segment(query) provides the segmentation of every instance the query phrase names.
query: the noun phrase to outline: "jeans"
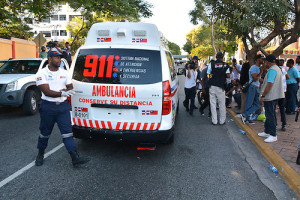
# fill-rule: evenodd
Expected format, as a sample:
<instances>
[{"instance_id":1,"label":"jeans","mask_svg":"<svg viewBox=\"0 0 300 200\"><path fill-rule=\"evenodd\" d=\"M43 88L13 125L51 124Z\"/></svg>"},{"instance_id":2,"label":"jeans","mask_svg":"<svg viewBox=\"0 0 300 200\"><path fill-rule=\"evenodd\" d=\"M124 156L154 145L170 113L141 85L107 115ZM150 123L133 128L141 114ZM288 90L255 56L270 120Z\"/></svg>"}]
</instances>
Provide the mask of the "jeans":
<instances>
[{"instance_id":1,"label":"jeans","mask_svg":"<svg viewBox=\"0 0 300 200\"><path fill-rule=\"evenodd\" d=\"M247 120L249 120L249 116L261 107L260 105L259 98L259 89L252 85L251 84L248 90L246 98L246 102L245 111L243 115L245 116Z\"/></svg>"},{"instance_id":2,"label":"jeans","mask_svg":"<svg viewBox=\"0 0 300 200\"><path fill-rule=\"evenodd\" d=\"M192 115L193 111L193 110L195 106L195 101L196 91L196 87L191 87L193 88L185 88L185 99L183 103L186 108L187 108Z\"/></svg>"},{"instance_id":3,"label":"jeans","mask_svg":"<svg viewBox=\"0 0 300 200\"><path fill-rule=\"evenodd\" d=\"M266 120L264 126L265 129L264 132L273 136L276 136L276 114L275 112L276 100L272 100L274 101L264 101L264 105L265 111Z\"/></svg>"},{"instance_id":4,"label":"jeans","mask_svg":"<svg viewBox=\"0 0 300 200\"><path fill-rule=\"evenodd\" d=\"M287 113L291 113L295 112L297 99L296 98L298 86L297 84L289 84L287 85L286 100L286 111Z\"/></svg>"},{"instance_id":5,"label":"jeans","mask_svg":"<svg viewBox=\"0 0 300 200\"><path fill-rule=\"evenodd\" d=\"M285 108L285 98L280 98L282 99L278 99L278 104L280 112L281 118L282 126L285 125L286 125L286 121ZM277 119L276 121L276 126L277 124ZM276 110L276 105L275 108ZM276 118L276 113L275 116Z\"/></svg>"}]
</instances>

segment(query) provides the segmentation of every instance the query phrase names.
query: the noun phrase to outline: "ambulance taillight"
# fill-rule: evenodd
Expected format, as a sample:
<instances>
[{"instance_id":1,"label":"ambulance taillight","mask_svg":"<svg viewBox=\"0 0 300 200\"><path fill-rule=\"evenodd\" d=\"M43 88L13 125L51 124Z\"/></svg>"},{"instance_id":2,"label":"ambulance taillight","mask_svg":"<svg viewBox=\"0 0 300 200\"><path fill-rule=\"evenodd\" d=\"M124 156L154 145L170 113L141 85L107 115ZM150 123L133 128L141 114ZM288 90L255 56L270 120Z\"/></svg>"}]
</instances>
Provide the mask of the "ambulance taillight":
<instances>
[{"instance_id":1,"label":"ambulance taillight","mask_svg":"<svg viewBox=\"0 0 300 200\"><path fill-rule=\"evenodd\" d=\"M71 110L72 110L71 99L71 97L67 97L67 101L70 106L71 106Z\"/></svg>"},{"instance_id":2,"label":"ambulance taillight","mask_svg":"<svg viewBox=\"0 0 300 200\"><path fill-rule=\"evenodd\" d=\"M171 90L169 81L164 81L163 84L163 98L162 111L162 115L166 115L170 114L171 110Z\"/></svg>"}]
</instances>

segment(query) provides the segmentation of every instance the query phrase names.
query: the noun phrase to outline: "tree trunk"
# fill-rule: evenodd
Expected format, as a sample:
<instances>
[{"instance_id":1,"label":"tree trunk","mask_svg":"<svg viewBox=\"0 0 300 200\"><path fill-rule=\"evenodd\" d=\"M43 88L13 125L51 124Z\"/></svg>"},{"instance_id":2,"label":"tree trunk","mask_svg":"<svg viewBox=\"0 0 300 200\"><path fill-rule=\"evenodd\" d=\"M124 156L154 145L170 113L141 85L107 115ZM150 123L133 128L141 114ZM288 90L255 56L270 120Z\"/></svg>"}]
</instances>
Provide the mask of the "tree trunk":
<instances>
[{"instance_id":1,"label":"tree trunk","mask_svg":"<svg viewBox=\"0 0 300 200\"><path fill-rule=\"evenodd\" d=\"M214 60L217 52L215 45L214 32L214 24L213 17L211 17L211 36L212 46L214 50Z\"/></svg>"}]
</instances>

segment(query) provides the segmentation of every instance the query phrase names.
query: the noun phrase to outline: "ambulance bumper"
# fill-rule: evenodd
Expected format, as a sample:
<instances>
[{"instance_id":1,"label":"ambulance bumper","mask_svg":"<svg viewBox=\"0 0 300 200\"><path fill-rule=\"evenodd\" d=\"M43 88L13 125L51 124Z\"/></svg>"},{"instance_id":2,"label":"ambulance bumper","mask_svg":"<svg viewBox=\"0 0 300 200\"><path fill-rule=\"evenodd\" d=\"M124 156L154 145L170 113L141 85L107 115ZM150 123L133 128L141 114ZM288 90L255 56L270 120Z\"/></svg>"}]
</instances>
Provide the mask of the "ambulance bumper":
<instances>
[{"instance_id":1,"label":"ambulance bumper","mask_svg":"<svg viewBox=\"0 0 300 200\"><path fill-rule=\"evenodd\" d=\"M73 134L75 138L86 139L101 139L113 141L135 142L144 142L163 143L167 142L171 137L173 133L171 130L165 130L161 131L157 130L141 131L130 131L124 130L120 131L104 129L98 129L83 127L73 125Z\"/></svg>"}]
</instances>

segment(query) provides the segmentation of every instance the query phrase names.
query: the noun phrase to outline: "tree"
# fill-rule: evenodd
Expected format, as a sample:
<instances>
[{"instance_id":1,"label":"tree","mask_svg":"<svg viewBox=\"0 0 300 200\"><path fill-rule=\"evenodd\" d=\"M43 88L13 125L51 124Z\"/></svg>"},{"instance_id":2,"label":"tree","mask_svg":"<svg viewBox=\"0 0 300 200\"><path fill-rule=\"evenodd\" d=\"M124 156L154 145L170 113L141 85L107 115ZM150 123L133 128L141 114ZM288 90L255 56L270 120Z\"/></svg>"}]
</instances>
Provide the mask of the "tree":
<instances>
[{"instance_id":1,"label":"tree","mask_svg":"<svg viewBox=\"0 0 300 200\"><path fill-rule=\"evenodd\" d=\"M60 4L63 1L57 0L13 0L9 1L0 1L0 35L4 36L7 38L16 36L24 36L26 40L28 37L29 27L27 26L26 19L33 17L35 21L40 21L44 18L49 17ZM149 17L153 15L150 9L153 6L144 0L113 0L115 1L107 0L96 1L84 0L67 0L63 3L68 3L70 7L81 12L81 13L85 17L83 18L88 20L92 13L97 13L98 15L108 19L113 19L117 20L121 19L134 20L138 20L142 17ZM14 27L19 27L19 32L14 31L10 32L10 30L14 30L13 26Z\"/></svg>"},{"instance_id":2,"label":"tree","mask_svg":"<svg viewBox=\"0 0 300 200\"><path fill-rule=\"evenodd\" d=\"M195 29L192 29L186 36L187 42L184 46L183 49L189 53L194 52L199 52L198 50L192 51L196 48L202 46L201 49L201 53L205 49L209 52L204 52L204 55L214 56L216 51L228 52L230 54L234 54L237 48L237 43L234 37L233 40L227 33L224 27L224 25L219 22L216 22L214 26L214 45L212 45L211 34L212 34L210 25L209 24L205 24ZM205 46L209 46L213 49L213 53L211 53L210 48L203 48ZM200 57L202 57L201 55L196 54Z\"/></svg>"},{"instance_id":3,"label":"tree","mask_svg":"<svg viewBox=\"0 0 300 200\"><path fill-rule=\"evenodd\" d=\"M181 55L181 53L179 45L178 45L175 43L168 41L168 45L169 49L173 55Z\"/></svg>"},{"instance_id":4,"label":"tree","mask_svg":"<svg viewBox=\"0 0 300 200\"><path fill-rule=\"evenodd\" d=\"M201 45L197 47L193 49L192 49L191 53L193 56L197 56L201 59L205 59L210 56L214 56L214 50L212 46L210 45Z\"/></svg>"},{"instance_id":5,"label":"tree","mask_svg":"<svg viewBox=\"0 0 300 200\"><path fill-rule=\"evenodd\" d=\"M211 9L216 19L222 22L226 25L226 30L231 36L236 36L242 40L244 47L249 59L250 63L254 64L254 58L258 51L262 51L266 55L268 54L263 50L271 41L277 37L280 37L281 43L274 52L273 55L277 57L282 53L284 48L290 44L296 42L300 35L300 0L240 0L224 1L216 0L195 0L196 7L191 13L192 21L202 21L198 14L197 16L197 11L202 12L206 9Z\"/></svg>"}]
</instances>

